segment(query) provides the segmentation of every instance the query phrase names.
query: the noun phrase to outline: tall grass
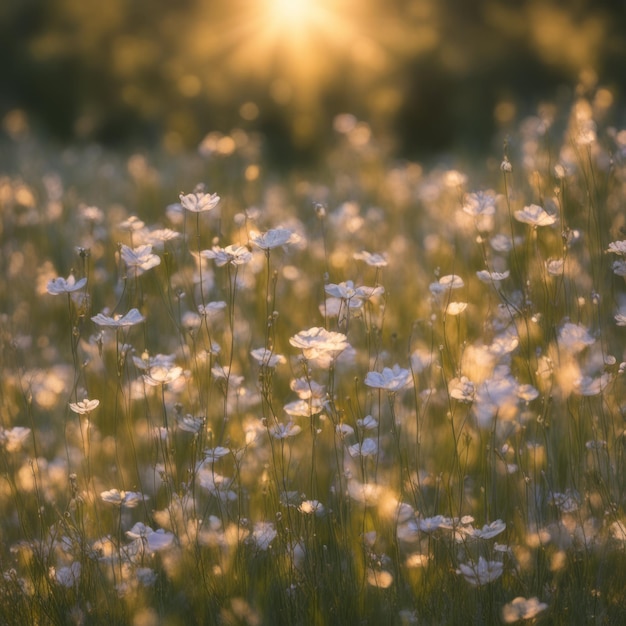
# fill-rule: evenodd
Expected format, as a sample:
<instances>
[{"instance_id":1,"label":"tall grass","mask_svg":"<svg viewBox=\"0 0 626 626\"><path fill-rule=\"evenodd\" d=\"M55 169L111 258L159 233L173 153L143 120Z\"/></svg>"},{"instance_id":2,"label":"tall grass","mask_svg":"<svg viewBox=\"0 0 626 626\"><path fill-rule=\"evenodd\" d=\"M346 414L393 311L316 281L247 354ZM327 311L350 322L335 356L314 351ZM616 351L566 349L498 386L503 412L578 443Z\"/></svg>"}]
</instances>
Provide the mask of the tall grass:
<instances>
[{"instance_id":1,"label":"tall grass","mask_svg":"<svg viewBox=\"0 0 626 626\"><path fill-rule=\"evenodd\" d=\"M467 171L394 162L372 138L363 143L363 124L348 125L328 154L329 172L280 181L267 171L252 138L237 130L235 154L173 159L136 155L125 161L92 148L50 155L25 138L9 146L17 164L0 178L2 285L1 420L0 621L9 624L455 624L527 621L560 624L620 624L626 617L626 477L624 463L624 362L626 245L623 241L626 132L603 126L602 99L589 94L553 120L541 115L524 120L507 142L505 153Z\"/></svg>"}]
</instances>

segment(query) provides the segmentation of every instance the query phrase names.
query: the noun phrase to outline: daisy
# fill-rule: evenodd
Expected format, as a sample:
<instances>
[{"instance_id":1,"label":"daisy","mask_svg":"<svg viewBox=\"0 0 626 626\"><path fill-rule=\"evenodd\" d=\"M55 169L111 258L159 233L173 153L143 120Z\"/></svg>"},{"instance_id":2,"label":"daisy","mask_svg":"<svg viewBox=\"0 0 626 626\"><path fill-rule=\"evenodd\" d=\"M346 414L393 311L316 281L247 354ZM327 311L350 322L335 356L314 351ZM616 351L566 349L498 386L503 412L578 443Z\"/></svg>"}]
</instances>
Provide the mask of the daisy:
<instances>
[{"instance_id":1,"label":"daisy","mask_svg":"<svg viewBox=\"0 0 626 626\"><path fill-rule=\"evenodd\" d=\"M69 275L67 279L60 277L55 278L49 281L47 285L47 292L52 295L58 295L64 293L72 293L81 289L86 285L87 281L86 277L77 281L73 275Z\"/></svg>"},{"instance_id":2,"label":"daisy","mask_svg":"<svg viewBox=\"0 0 626 626\"><path fill-rule=\"evenodd\" d=\"M364 381L367 386L374 388L384 389L391 392L395 392L412 384L413 382L411 372L407 369L402 368L397 364L392 368L384 367L381 373L373 371L367 373Z\"/></svg>"},{"instance_id":3,"label":"daisy","mask_svg":"<svg viewBox=\"0 0 626 626\"><path fill-rule=\"evenodd\" d=\"M556 217L547 213L541 206L533 204L525 207L521 210L514 211L514 216L516 220L534 227L551 225L556 222Z\"/></svg>"},{"instance_id":4,"label":"daisy","mask_svg":"<svg viewBox=\"0 0 626 626\"><path fill-rule=\"evenodd\" d=\"M264 233L252 232L250 236L253 244L259 248L266 251L288 244L294 244L300 241L300 236L287 229L281 228L274 229L271 229Z\"/></svg>"},{"instance_id":5,"label":"daisy","mask_svg":"<svg viewBox=\"0 0 626 626\"><path fill-rule=\"evenodd\" d=\"M213 209L217 206L220 200L220 196L216 194L205 193L200 191L197 191L187 194L180 193L179 197L182 208L193 213L199 213L211 211Z\"/></svg>"},{"instance_id":6,"label":"daisy","mask_svg":"<svg viewBox=\"0 0 626 626\"><path fill-rule=\"evenodd\" d=\"M91 318L95 324L102 327L119 328L124 328L136 325L145 321L145 317L144 317L135 307L122 316L118 315L111 317L101 313Z\"/></svg>"}]
</instances>

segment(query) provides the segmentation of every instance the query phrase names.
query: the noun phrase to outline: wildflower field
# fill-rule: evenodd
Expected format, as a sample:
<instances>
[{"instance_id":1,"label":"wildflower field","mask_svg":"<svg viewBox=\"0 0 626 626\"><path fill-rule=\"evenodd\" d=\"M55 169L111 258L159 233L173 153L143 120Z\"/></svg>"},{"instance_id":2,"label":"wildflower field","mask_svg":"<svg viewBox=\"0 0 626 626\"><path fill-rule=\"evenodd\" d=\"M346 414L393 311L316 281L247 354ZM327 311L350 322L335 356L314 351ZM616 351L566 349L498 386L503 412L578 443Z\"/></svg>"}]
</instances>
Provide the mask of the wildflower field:
<instances>
[{"instance_id":1,"label":"wildflower field","mask_svg":"<svg viewBox=\"0 0 626 626\"><path fill-rule=\"evenodd\" d=\"M611 94L601 87L564 106L547 106L524 120L490 157L463 167L394 161L369 127L347 113L335 119L335 138L319 171L278 175L263 160L265 138L241 131L206 136L196 155L135 154L124 157L90 146L53 150L28 137L7 139L0 183L0 332L0 624L251 624L621 624L626 623L626 131L604 123Z\"/></svg>"}]
</instances>

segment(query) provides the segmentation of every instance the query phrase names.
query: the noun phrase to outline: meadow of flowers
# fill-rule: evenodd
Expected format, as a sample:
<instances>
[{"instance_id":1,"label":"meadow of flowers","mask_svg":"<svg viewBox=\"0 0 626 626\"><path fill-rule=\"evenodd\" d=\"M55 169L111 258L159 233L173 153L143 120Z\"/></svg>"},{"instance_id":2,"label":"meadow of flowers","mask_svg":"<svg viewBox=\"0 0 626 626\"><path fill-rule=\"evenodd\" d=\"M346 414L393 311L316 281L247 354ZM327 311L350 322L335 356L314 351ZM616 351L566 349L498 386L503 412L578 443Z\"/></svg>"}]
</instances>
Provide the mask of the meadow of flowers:
<instances>
[{"instance_id":1,"label":"meadow of flowers","mask_svg":"<svg viewBox=\"0 0 626 626\"><path fill-rule=\"evenodd\" d=\"M276 175L263 164L263 139L241 131L207 137L194 157L135 154L124 159L91 146L54 151L25 136L10 140L11 161L1 175L0 374L0 622L8 624L487 624L491 623L622 624L626 619L626 284L626 131L605 124L610 92L602 88L576 99L567 111L547 106L523 121L492 160L454 168L392 161L366 124L347 114L335 120L337 135L323 168L311 175Z\"/></svg>"}]
</instances>

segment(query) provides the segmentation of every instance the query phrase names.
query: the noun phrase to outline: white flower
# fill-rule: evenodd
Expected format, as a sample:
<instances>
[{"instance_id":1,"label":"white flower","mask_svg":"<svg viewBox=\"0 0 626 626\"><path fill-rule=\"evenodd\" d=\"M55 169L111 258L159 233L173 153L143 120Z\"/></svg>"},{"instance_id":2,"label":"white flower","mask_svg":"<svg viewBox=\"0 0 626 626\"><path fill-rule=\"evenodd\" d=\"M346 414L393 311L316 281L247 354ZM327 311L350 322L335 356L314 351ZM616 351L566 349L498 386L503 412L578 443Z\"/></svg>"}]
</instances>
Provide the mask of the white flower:
<instances>
[{"instance_id":1,"label":"white flower","mask_svg":"<svg viewBox=\"0 0 626 626\"><path fill-rule=\"evenodd\" d=\"M529 384L523 384L518 386L517 391L517 396L525 402L529 402L535 399L539 396L539 392L536 388Z\"/></svg>"},{"instance_id":2,"label":"white flower","mask_svg":"<svg viewBox=\"0 0 626 626\"><path fill-rule=\"evenodd\" d=\"M490 216L495 214L495 207L496 197L493 191L490 190L486 192L480 191L468 194L462 207L462 210L469 215L473 217L486 216Z\"/></svg>"},{"instance_id":3,"label":"white flower","mask_svg":"<svg viewBox=\"0 0 626 626\"><path fill-rule=\"evenodd\" d=\"M506 623L515 623L522 620L529 620L534 618L549 607L547 604L539 601L538 597L532 597L528 599L521 597L517 597L509 603L505 604L502 610L502 620Z\"/></svg>"},{"instance_id":4,"label":"white flower","mask_svg":"<svg viewBox=\"0 0 626 626\"><path fill-rule=\"evenodd\" d=\"M229 245L224 248L220 248L219 246L215 246L210 250L204 250L200 252L201 256L207 259L214 259L216 266L221 267L230 264L234 266L242 265L250 261L252 257L252 253L245 246L235 245Z\"/></svg>"},{"instance_id":5,"label":"white flower","mask_svg":"<svg viewBox=\"0 0 626 626\"><path fill-rule=\"evenodd\" d=\"M152 245L148 244L142 245L136 248L131 248L123 244L121 245L121 256L125 263L129 271L132 276L140 276L146 271L160 264L162 260L158 256L152 253Z\"/></svg>"},{"instance_id":6,"label":"white flower","mask_svg":"<svg viewBox=\"0 0 626 626\"><path fill-rule=\"evenodd\" d=\"M254 528L252 534L252 538L256 545L259 549L265 551L270 547L272 542L277 537L277 532L273 524L269 522L259 522L254 524Z\"/></svg>"},{"instance_id":7,"label":"white flower","mask_svg":"<svg viewBox=\"0 0 626 626\"><path fill-rule=\"evenodd\" d=\"M177 424L180 429L186 432L195 433L199 433L202 429L204 425L205 421L205 417L194 417L189 414L184 415L176 417Z\"/></svg>"},{"instance_id":8,"label":"white flower","mask_svg":"<svg viewBox=\"0 0 626 626\"><path fill-rule=\"evenodd\" d=\"M159 365L154 365L148 369L147 373L143 375L144 380L148 385L153 386L165 385L175 381L183 374L183 368L178 366L171 367Z\"/></svg>"},{"instance_id":9,"label":"white flower","mask_svg":"<svg viewBox=\"0 0 626 626\"><path fill-rule=\"evenodd\" d=\"M501 281L509 277L510 273L508 270L501 272L490 272L485 270L481 270L476 272L477 277L483 282L488 283Z\"/></svg>"},{"instance_id":10,"label":"white flower","mask_svg":"<svg viewBox=\"0 0 626 626\"><path fill-rule=\"evenodd\" d=\"M300 236L287 229L281 228L277 228L275 229L271 229L264 233L252 232L250 236L252 243L261 249L268 250L288 244L298 243L300 240Z\"/></svg>"},{"instance_id":11,"label":"white flower","mask_svg":"<svg viewBox=\"0 0 626 626\"><path fill-rule=\"evenodd\" d=\"M353 258L356 260L363 260L366 264L370 266L380 268L388 266L388 262L385 254L371 253L364 250L353 254Z\"/></svg>"},{"instance_id":12,"label":"white flower","mask_svg":"<svg viewBox=\"0 0 626 626\"><path fill-rule=\"evenodd\" d=\"M96 399L93 400L85 399L75 403L69 403L69 406L72 411L78 414L84 415L90 413L98 407L100 402Z\"/></svg>"},{"instance_id":13,"label":"white flower","mask_svg":"<svg viewBox=\"0 0 626 626\"><path fill-rule=\"evenodd\" d=\"M266 348L259 348L251 351L250 354L256 360L259 365L271 368L275 368L277 365L286 363L286 358L282 355L274 353L273 351Z\"/></svg>"},{"instance_id":14,"label":"white flower","mask_svg":"<svg viewBox=\"0 0 626 626\"><path fill-rule=\"evenodd\" d=\"M562 276L564 269L564 259L561 258L557 259L548 259L545 264L547 272L551 276Z\"/></svg>"},{"instance_id":15,"label":"white flower","mask_svg":"<svg viewBox=\"0 0 626 626\"><path fill-rule=\"evenodd\" d=\"M150 527L138 521L130 530L126 531L126 535L132 539L141 541L142 547L150 552L154 552L168 548L174 543L174 534L161 529L155 531Z\"/></svg>"},{"instance_id":16,"label":"white flower","mask_svg":"<svg viewBox=\"0 0 626 626\"><path fill-rule=\"evenodd\" d=\"M423 532L429 533L437 530L443 527L448 523L448 519L442 515L436 515L436 516L425 518L419 519L419 529Z\"/></svg>"},{"instance_id":17,"label":"white flower","mask_svg":"<svg viewBox=\"0 0 626 626\"><path fill-rule=\"evenodd\" d=\"M440 294L448 291L448 290L461 288L465 285L463 279L459 276L454 274L441 277L438 281L430 284L429 289L434 295Z\"/></svg>"},{"instance_id":18,"label":"white flower","mask_svg":"<svg viewBox=\"0 0 626 626\"><path fill-rule=\"evenodd\" d=\"M180 238L181 234L178 232L168 228L163 229L158 229L153 231L146 235L145 239L146 243L163 248L162 244L168 241Z\"/></svg>"},{"instance_id":19,"label":"white flower","mask_svg":"<svg viewBox=\"0 0 626 626\"><path fill-rule=\"evenodd\" d=\"M622 256L626 256L626 240L610 242L607 252L613 253Z\"/></svg>"},{"instance_id":20,"label":"white flower","mask_svg":"<svg viewBox=\"0 0 626 626\"><path fill-rule=\"evenodd\" d=\"M300 399L286 404L283 408L286 413L291 417L311 417L320 413L324 410L324 402L319 398L312 397L306 400Z\"/></svg>"},{"instance_id":21,"label":"white flower","mask_svg":"<svg viewBox=\"0 0 626 626\"><path fill-rule=\"evenodd\" d=\"M362 419L357 419L357 425L365 430L372 430L378 428L378 422L372 415L368 415Z\"/></svg>"},{"instance_id":22,"label":"white flower","mask_svg":"<svg viewBox=\"0 0 626 626\"><path fill-rule=\"evenodd\" d=\"M312 352L319 353L330 353L334 355L338 354L350 346L345 335L341 333L328 331L321 327L313 327L307 330L302 331L291 337L289 341L291 345L302 350L307 359Z\"/></svg>"},{"instance_id":23,"label":"white flower","mask_svg":"<svg viewBox=\"0 0 626 626\"><path fill-rule=\"evenodd\" d=\"M626 276L626 260L620 260L615 261L612 265L612 269L614 274L620 276Z\"/></svg>"},{"instance_id":24,"label":"white flower","mask_svg":"<svg viewBox=\"0 0 626 626\"><path fill-rule=\"evenodd\" d=\"M67 588L71 588L78 585L81 573L81 565L80 561L75 561L69 566L62 567L57 569L53 569L55 579L60 585Z\"/></svg>"},{"instance_id":25,"label":"white flower","mask_svg":"<svg viewBox=\"0 0 626 626\"><path fill-rule=\"evenodd\" d=\"M469 303L463 302L459 302L453 301L455 302L449 302L446 307L446 314L451 316L455 316L459 315L465 311Z\"/></svg>"},{"instance_id":26,"label":"white flower","mask_svg":"<svg viewBox=\"0 0 626 626\"><path fill-rule=\"evenodd\" d=\"M302 428L298 425L292 423L294 422L289 422L287 425L280 423L270 429L270 433L272 437L279 440L294 437L301 432Z\"/></svg>"},{"instance_id":27,"label":"white flower","mask_svg":"<svg viewBox=\"0 0 626 626\"><path fill-rule=\"evenodd\" d=\"M467 377L463 376L460 378L453 378L449 384L450 396L459 401L469 403L473 401L475 392L475 385Z\"/></svg>"},{"instance_id":28,"label":"white flower","mask_svg":"<svg viewBox=\"0 0 626 626\"><path fill-rule=\"evenodd\" d=\"M397 364L391 368L385 367L382 372L368 372L364 381L368 387L384 389L391 392L395 392L407 386L412 385L413 381L411 373L409 370L402 368Z\"/></svg>"},{"instance_id":29,"label":"white flower","mask_svg":"<svg viewBox=\"0 0 626 626\"><path fill-rule=\"evenodd\" d=\"M7 452L14 452L19 450L24 442L31 432L31 428L17 426L10 429L6 429L0 428L0 444L4 447Z\"/></svg>"},{"instance_id":30,"label":"white flower","mask_svg":"<svg viewBox=\"0 0 626 626\"><path fill-rule=\"evenodd\" d=\"M457 573L463 575L467 582L474 586L484 585L492 582L501 576L503 572L503 563L499 561L488 561L480 555L478 563L471 562L467 564L460 564Z\"/></svg>"},{"instance_id":31,"label":"white flower","mask_svg":"<svg viewBox=\"0 0 626 626\"><path fill-rule=\"evenodd\" d=\"M355 458L362 457L374 456L378 451L378 447L377 443L374 439L370 438L365 438L362 443L357 443L353 445L349 446L348 451L351 457Z\"/></svg>"},{"instance_id":32,"label":"white flower","mask_svg":"<svg viewBox=\"0 0 626 626\"><path fill-rule=\"evenodd\" d=\"M300 504L299 509L302 513L309 514L314 514L317 516L321 516L325 513L325 508L323 504L316 500L305 500Z\"/></svg>"},{"instance_id":33,"label":"white flower","mask_svg":"<svg viewBox=\"0 0 626 626\"><path fill-rule=\"evenodd\" d=\"M227 306L226 302L222 301L214 301L216 302L211 302L205 305L198 305L198 311L201 316L206 317L212 317L217 315L224 310Z\"/></svg>"},{"instance_id":34,"label":"white flower","mask_svg":"<svg viewBox=\"0 0 626 626\"><path fill-rule=\"evenodd\" d=\"M494 537L502 533L506 528L506 523L499 519L491 523L483 526L482 529L478 529L474 530L473 535L475 537L485 539L489 539Z\"/></svg>"},{"instance_id":35,"label":"white flower","mask_svg":"<svg viewBox=\"0 0 626 626\"><path fill-rule=\"evenodd\" d=\"M94 323L98 326L116 328L129 327L143 322L145 319L137 309L133 308L124 315L122 316L118 315L111 317L101 313L91 318Z\"/></svg>"},{"instance_id":36,"label":"white flower","mask_svg":"<svg viewBox=\"0 0 626 626\"><path fill-rule=\"evenodd\" d=\"M517 221L528 224L535 227L540 226L545 226L554 224L556 221L556 217L547 213L541 206L533 204L530 205L523 208L525 209L515 211L514 216Z\"/></svg>"},{"instance_id":37,"label":"white flower","mask_svg":"<svg viewBox=\"0 0 626 626\"><path fill-rule=\"evenodd\" d=\"M131 232L139 231L144 228L145 224L142 220L135 216L129 216L127 219L118 224L118 228L121 230L125 230Z\"/></svg>"},{"instance_id":38,"label":"white flower","mask_svg":"<svg viewBox=\"0 0 626 626\"><path fill-rule=\"evenodd\" d=\"M559 332L558 339L559 347L569 352L574 353L580 352L595 342L594 338L589 333L587 329L583 326L568 322L563 325Z\"/></svg>"},{"instance_id":39,"label":"white flower","mask_svg":"<svg viewBox=\"0 0 626 626\"><path fill-rule=\"evenodd\" d=\"M182 207L187 210L194 213L208 212L216 207L220 200L220 196L216 194L212 194L200 192L194 192L189 194L179 194L180 202Z\"/></svg>"},{"instance_id":40,"label":"white flower","mask_svg":"<svg viewBox=\"0 0 626 626\"><path fill-rule=\"evenodd\" d=\"M361 286L355 288L353 281L347 281L337 284L331 283L325 286L326 293L331 296L348 302L351 307L358 308L363 302L368 300L373 297L384 293L384 288L380 286L374 287Z\"/></svg>"},{"instance_id":41,"label":"white flower","mask_svg":"<svg viewBox=\"0 0 626 626\"><path fill-rule=\"evenodd\" d=\"M133 508L146 499L146 496L138 492L128 491L120 491L116 489L104 491L100 494L103 501L109 503L127 508Z\"/></svg>"},{"instance_id":42,"label":"white flower","mask_svg":"<svg viewBox=\"0 0 626 626\"><path fill-rule=\"evenodd\" d=\"M52 295L58 295L64 293L72 293L81 289L86 285L87 281L86 277L77 281L73 275L69 275L67 279L60 277L55 278L49 281L47 285L47 292Z\"/></svg>"},{"instance_id":43,"label":"white flower","mask_svg":"<svg viewBox=\"0 0 626 626\"><path fill-rule=\"evenodd\" d=\"M230 454L230 450L222 446L218 446L216 447L204 450L204 458L205 462L209 463L213 463L217 460L221 458Z\"/></svg>"},{"instance_id":44,"label":"white flower","mask_svg":"<svg viewBox=\"0 0 626 626\"><path fill-rule=\"evenodd\" d=\"M609 372L604 372L600 377L594 378L587 376L583 376L574 381L574 388L576 392L583 396L593 396L598 395L607 387L611 380L611 376Z\"/></svg>"}]
</instances>

